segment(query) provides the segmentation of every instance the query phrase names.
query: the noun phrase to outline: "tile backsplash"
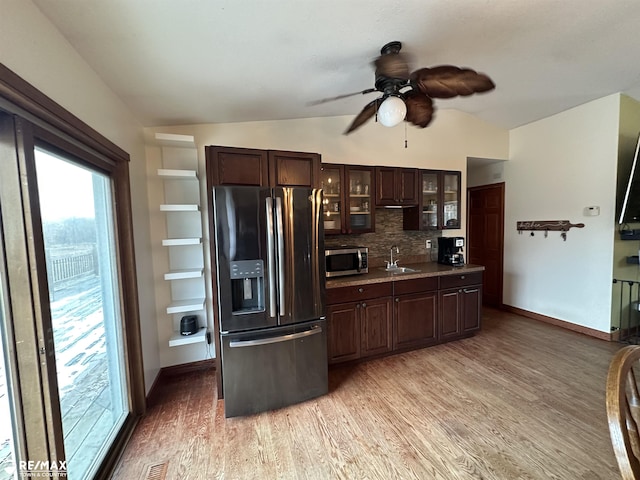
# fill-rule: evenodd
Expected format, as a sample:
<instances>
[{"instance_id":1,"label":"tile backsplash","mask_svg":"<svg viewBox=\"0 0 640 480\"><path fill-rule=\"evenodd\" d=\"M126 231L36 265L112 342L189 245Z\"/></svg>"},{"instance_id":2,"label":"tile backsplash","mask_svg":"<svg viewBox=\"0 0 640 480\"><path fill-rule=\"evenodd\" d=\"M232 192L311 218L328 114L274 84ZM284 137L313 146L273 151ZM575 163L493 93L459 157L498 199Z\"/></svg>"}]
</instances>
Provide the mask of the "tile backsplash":
<instances>
[{"instance_id":1,"label":"tile backsplash","mask_svg":"<svg viewBox=\"0 0 640 480\"><path fill-rule=\"evenodd\" d=\"M325 235L325 247L333 247L347 244L369 247L370 266L379 266L384 265L384 260L388 260L391 246L396 245L400 251L399 255L394 254L394 258L398 258L400 265L404 264L437 260L437 237L441 237L441 231L403 231L403 214L401 209L393 209L377 208L375 212L375 233L369 233L345 235ZM424 247L427 239L432 239L432 247L429 251Z\"/></svg>"}]
</instances>

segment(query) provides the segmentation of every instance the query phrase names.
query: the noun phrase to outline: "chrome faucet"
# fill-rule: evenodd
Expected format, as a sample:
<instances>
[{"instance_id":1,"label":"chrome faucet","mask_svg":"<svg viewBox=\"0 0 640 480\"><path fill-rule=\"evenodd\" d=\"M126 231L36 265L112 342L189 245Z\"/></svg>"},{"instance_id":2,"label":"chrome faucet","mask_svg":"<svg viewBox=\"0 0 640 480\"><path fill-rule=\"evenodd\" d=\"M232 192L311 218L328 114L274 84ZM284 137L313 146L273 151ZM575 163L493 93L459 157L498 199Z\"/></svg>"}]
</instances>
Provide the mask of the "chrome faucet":
<instances>
[{"instance_id":1,"label":"chrome faucet","mask_svg":"<svg viewBox=\"0 0 640 480\"><path fill-rule=\"evenodd\" d=\"M390 260L389 262L385 261L387 265L386 269L394 269L398 268L397 264L398 260L396 259L394 262L393 256L393 252L395 248L396 254L399 254L399 248L395 245L393 245L390 249Z\"/></svg>"}]
</instances>

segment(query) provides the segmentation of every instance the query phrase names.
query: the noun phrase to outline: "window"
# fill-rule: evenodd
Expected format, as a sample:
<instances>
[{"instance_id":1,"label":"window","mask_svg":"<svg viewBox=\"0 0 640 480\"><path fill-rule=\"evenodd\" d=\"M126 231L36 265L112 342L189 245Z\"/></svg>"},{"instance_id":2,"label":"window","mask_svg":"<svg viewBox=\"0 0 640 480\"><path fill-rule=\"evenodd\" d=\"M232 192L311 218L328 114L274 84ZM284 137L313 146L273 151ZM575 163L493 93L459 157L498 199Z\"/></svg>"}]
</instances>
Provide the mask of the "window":
<instances>
[{"instance_id":1,"label":"window","mask_svg":"<svg viewBox=\"0 0 640 480\"><path fill-rule=\"evenodd\" d=\"M11 419L15 476L30 470L45 471L63 469L69 478L107 478L125 441L145 407L128 179L128 155L0 65L0 216L1 292L0 330L3 334L7 395ZM6 422L0 397L0 422ZM6 449L0 443L0 463Z\"/></svg>"}]
</instances>

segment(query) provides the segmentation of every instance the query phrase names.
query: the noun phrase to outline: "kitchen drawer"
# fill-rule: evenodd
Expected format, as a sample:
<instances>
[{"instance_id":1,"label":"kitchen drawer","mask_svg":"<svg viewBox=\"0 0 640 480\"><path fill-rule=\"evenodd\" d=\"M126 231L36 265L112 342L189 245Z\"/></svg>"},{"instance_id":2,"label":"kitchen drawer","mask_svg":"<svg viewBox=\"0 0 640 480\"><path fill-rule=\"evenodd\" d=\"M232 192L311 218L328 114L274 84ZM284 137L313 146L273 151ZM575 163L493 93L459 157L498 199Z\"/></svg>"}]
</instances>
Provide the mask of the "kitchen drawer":
<instances>
[{"instance_id":1,"label":"kitchen drawer","mask_svg":"<svg viewBox=\"0 0 640 480\"><path fill-rule=\"evenodd\" d=\"M391 296L393 291L393 286L392 282L385 282L383 283L369 284L365 285L351 286L332 288L327 288L326 293L326 303L329 305L350 302L356 302L362 300L382 297Z\"/></svg>"},{"instance_id":2,"label":"kitchen drawer","mask_svg":"<svg viewBox=\"0 0 640 480\"><path fill-rule=\"evenodd\" d=\"M420 278L408 280L394 281L394 295L399 295L425 292L430 291L434 291L438 289L438 277L427 277L423 278Z\"/></svg>"},{"instance_id":3,"label":"kitchen drawer","mask_svg":"<svg viewBox=\"0 0 640 480\"><path fill-rule=\"evenodd\" d=\"M439 288L443 289L459 287L470 285L481 284L482 282L482 272L475 272L471 273L465 273L450 275L444 275L439 277Z\"/></svg>"}]
</instances>

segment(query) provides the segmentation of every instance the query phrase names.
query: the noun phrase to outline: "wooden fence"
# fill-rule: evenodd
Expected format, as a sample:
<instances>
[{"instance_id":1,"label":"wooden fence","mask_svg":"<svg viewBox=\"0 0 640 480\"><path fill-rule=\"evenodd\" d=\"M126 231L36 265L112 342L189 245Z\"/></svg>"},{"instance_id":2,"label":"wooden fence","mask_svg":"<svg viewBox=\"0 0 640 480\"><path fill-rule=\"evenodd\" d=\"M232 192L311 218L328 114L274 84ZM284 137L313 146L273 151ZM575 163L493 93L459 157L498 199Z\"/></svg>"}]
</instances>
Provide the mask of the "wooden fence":
<instances>
[{"instance_id":1,"label":"wooden fence","mask_svg":"<svg viewBox=\"0 0 640 480\"><path fill-rule=\"evenodd\" d=\"M66 249L66 252L47 252L47 274L50 286L54 288L61 283L89 274L98 274L97 250L95 245L87 247L87 245L77 249Z\"/></svg>"}]
</instances>

